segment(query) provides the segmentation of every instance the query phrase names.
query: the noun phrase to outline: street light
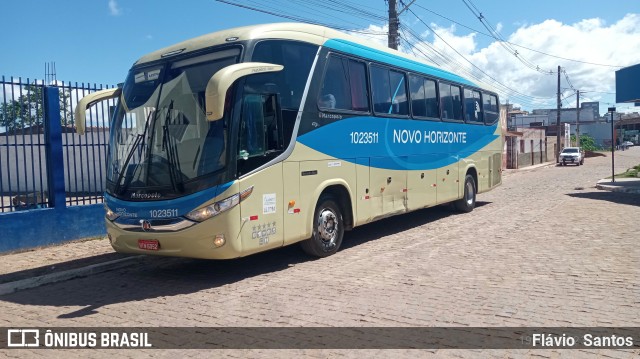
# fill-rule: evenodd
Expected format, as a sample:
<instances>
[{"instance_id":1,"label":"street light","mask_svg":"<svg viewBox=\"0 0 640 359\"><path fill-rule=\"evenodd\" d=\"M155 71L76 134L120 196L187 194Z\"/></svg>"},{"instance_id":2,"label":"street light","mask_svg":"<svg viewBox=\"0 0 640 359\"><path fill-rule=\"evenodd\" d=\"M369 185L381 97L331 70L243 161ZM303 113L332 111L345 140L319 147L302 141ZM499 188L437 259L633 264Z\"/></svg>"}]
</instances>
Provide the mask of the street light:
<instances>
[{"instance_id":1,"label":"street light","mask_svg":"<svg viewBox=\"0 0 640 359\"><path fill-rule=\"evenodd\" d=\"M614 128L613 115L616 110L616 108L614 107L610 107L609 106L608 111L610 113L611 123L611 148L612 168L612 183L615 183L614 158L615 143L614 132Z\"/></svg>"}]
</instances>

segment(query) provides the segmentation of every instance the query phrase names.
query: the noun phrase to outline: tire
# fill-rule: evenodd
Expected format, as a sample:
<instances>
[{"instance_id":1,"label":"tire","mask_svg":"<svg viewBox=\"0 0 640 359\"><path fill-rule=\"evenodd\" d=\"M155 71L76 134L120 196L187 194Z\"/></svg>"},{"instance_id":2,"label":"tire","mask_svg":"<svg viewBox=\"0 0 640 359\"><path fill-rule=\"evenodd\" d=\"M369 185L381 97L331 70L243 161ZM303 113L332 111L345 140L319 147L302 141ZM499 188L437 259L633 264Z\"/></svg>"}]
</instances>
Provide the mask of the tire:
<instances>
[{"instance_id":1,"label":"tire","mask_svg":"<svg viewBox=\"0 0 640 359\"><path fill-rule=\"evenodd\" d=\"M302 248L309 255L322 258L336 253L340 247L344 234L344 223L342 214L340 208L332 197L321 197L314 211L312 237L300 243Z\"/></svg>"},{"instance_id":2,"label":"tire","mask_svg":"<svg viewBox=\"0 0 640 359\"><path fill-rule=\"evenodd\" d=\"M471 175L467 174L465 178L464 190L464 194L462 198L454 202L454 206L456 210L460 212L465 213L471 212L475 208L476 200L476 183Z\"/></svg>"}]
</instances>

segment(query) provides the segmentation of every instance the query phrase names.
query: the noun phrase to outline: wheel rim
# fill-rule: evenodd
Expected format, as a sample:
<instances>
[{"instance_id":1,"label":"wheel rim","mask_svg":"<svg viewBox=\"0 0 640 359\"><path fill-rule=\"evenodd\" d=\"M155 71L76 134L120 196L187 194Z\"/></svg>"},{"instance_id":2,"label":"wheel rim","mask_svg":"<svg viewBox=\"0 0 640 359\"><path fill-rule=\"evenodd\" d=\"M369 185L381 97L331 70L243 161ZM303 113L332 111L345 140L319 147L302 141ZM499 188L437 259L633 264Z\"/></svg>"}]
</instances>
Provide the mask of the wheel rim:
<instances>
[{"instance_id":1,"label":"wheel rim","mask_svg":"<svg viewBox=\"0 0 640 359\"><path fill-rule=\"evenodd\" d=\"M474 203L475 198L474 193L474 187L472 182L467 180L466 185L465 198L467 205L472 206Z\"/></svg>"},{"instance_id":2,"label":"wheel rim","mask_svg":"<svg viewBox=\"0 0 640 359\"><path fill-rule=\"evenodd\" d=\"M339 230L338 226L339 226L336 213L330 209L326 208L319 212L317 223L317 231L325 249L330 249L335 246L338 235Z\"/></svg>"}]
</instances>

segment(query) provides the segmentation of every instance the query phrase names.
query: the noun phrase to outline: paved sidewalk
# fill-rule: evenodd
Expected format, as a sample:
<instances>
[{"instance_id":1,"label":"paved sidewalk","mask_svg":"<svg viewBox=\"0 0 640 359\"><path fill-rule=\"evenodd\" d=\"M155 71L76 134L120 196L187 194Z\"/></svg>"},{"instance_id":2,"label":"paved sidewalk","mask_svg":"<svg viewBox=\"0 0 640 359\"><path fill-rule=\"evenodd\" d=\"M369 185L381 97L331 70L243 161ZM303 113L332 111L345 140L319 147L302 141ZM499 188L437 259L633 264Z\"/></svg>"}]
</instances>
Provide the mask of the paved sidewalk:
<instances>
[{"instance_id":1,"label":"paved sidewalk","mask_svg":"<svg viewBox=\"0 0 640 359\"><path fill-rule=\"evenodd\" d=\"M0 295L79 277L119 268L137 259L142 256L131 256L115 253L109 244L107 238L102 238L78 241L44 247L39 247L21 251L10 252L5 254L0 254Z\"/></svg>"},{"instance_id":2,"label":"paved sidewalk","mask_svg":"<svg viewBox=\"0 0 640 359\"><path fill-rule=\"evenodd\" d=\"M616 178L614 183L611 179L603 179L597 182L596 187L601 190L605 190L615 192L629 193L640 194L640 178Z\"/></svg>"}]
</instances>

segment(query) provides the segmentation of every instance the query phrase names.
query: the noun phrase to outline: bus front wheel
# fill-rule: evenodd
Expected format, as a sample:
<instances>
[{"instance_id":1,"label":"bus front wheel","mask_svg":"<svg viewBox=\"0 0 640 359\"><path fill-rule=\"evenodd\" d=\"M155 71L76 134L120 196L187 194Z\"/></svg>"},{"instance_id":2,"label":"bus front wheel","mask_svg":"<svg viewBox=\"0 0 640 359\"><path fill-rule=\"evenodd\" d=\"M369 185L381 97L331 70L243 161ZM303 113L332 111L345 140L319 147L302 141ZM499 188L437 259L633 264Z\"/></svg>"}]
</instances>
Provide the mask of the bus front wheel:
<instances>
[{"instance_id":1,"label":"bus front wheel","mask_svg":"<svg viewBox=\"0 0 640 359\"><path fill-rule=\"evenodd\" d=\"M311 238L301 242L302 249L308 254L317 257L326 257L337 252L341 244L344 233L344 223L342 214L340 208L332 197L321 197L316 207L313 219L313 229Z\"/></svg>"},{"instance_id":2,"label":"bus front wheel","mask_svg":"<svg viewBox=\"0 0 640 359\"><path fill-rule=\"evenodd\" d=\"M458 200L454 204L456 209L460 212L466 213L470 212L475 208L476 200L476 185L473 176L467 174L465 179L464 190L464 197Z\"/></svg>"}]
</instances>

